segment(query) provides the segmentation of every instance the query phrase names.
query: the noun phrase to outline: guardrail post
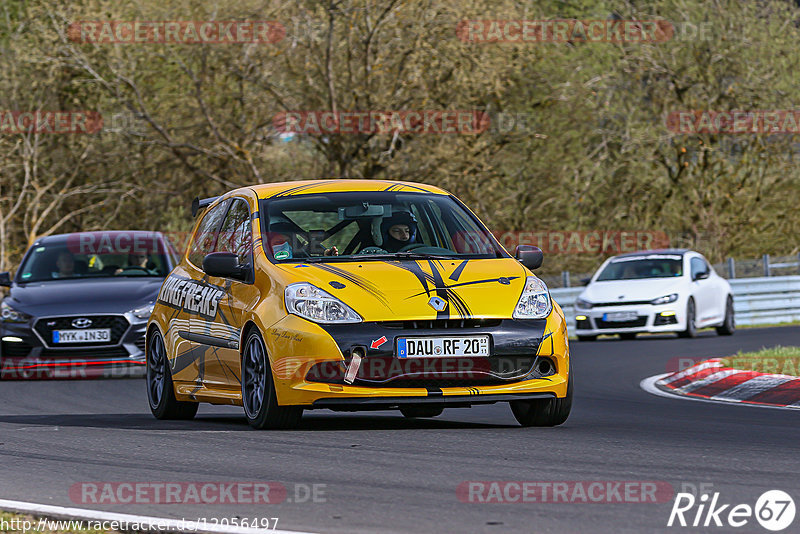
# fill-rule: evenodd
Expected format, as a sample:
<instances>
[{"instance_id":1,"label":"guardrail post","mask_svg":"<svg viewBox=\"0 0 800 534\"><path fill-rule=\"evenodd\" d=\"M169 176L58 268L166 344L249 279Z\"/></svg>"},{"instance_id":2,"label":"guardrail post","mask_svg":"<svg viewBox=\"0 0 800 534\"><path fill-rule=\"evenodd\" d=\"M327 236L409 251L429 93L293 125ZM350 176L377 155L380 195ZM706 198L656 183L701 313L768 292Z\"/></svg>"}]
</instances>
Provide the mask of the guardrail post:
<instances>
[{"instance_id":1,"label":"guardrail post","mask_svg":"<svg viewBox=\"0 0 800 534\"><path fill-rule=\"evenodd\" d=\"M735 261L732 257L727 259L727 263L728 277L730 279L734 279L736 278L735 267Z\"/></svg>"},{"instance_id":2,"label":"guardrail post","mask_svg":"<svg viewBox=\"0 0 800 534\"><path fill-rule=\"evenodd\" d=\"M568 271L562 271L562 283L563 287L568 288L570 287L570 272Z\"/></svg>"},{"instance_id":3,"label":"guardrail post","mask_svg":"<svg viewBox=\"0 0 800 534\"><path fill-rule=\"evenodd\" d=\"M770 274L770 271L769 254L764 254L762 259L763 263L764 276L769 278Z\"/></svg>"}]
</instances>

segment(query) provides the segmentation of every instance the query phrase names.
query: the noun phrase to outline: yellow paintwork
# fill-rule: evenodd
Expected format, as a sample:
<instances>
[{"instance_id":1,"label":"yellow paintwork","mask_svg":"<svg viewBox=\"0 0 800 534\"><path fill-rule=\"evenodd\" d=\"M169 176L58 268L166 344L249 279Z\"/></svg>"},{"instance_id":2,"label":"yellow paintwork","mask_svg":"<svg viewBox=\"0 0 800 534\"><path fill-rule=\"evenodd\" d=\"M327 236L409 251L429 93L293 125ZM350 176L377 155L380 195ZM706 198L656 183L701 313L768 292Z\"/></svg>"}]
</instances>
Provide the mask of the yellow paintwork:
<instances>
[{"instance_id":1,"label":"yellow paintwork","mask_svg":"<svg viewBox=\"0 0 800 534\"><path fill-rule=\"evenodd\" d=\"M186 329L193 316L157 301L148 328L158 328L164 337L171 366L177 399L241 405L241 350L245 345L244 332L251 326L258 328L265 342L271 364L279 405L309 405L319 398L378 396L427 396L425 388L377 388L308 382L304 378L310 366L323 361L343 361L343 356L333 338L319 325L287 313L284 303L284 289L288 284L305 281L326 289L330 281L343 280L349 283L335 294L368 321L416 320L435 319L436 313L427 303L428 299L417 276L393 263L375 261L304 264L272 264L260 244L261 234L259 219L253 219L255 283L245 284L208 276L184 257L170 276L198 280L227 289L218 307L232 319L229 326L221 325L213 334L238 342L239 349L195 345L178 336L178 330ZM447 278L462 260L434 260L444 283L453 299L463 302L463 309L451 309L451 317L510 318L521 293L526 277L533 274L513 258L469 260L456 284ZM562 398L566 395L569 366L569 352L564 314L554 301L553 310L547 320L544 339L537 354L551 356L556 363L557 374L544 379L522 381L509 385L443 388L443 395L467 395L477 390L481 393L551 392ZM258 211L258 199L281 195L351 191L380 191L395 183L397 190L418 190L447 196L447 191L428 185L381 181L329 180L267 184L230 191L216 202L232 197L246 198L252 213ZM511 279L510 284L471 284L467 282L502 277ZM432 274L432 268L427 261L415 261L423 273Z\"/></svg>"}]
</instances>

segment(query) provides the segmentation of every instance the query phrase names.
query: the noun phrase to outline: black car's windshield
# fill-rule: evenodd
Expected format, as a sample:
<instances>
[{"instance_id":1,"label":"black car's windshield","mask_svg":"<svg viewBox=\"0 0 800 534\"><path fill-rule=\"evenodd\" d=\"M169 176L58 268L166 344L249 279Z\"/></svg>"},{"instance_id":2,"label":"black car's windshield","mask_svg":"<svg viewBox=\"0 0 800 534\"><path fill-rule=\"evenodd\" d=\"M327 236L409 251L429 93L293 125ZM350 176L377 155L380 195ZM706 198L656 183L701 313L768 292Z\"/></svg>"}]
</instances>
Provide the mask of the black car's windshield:
<instances>
[{"instance_id":1,"label":"black car's windshield","mask_svg":"<svg viewBox=\"0 0 800 534\"><path fill-rule=\"evenodd\" d=\"M169 270L165 254L139 251L123 252L82 252L74 247L68 242L36 245L26 257L19 269L18 281L22 283L72 279L110 277L156 276L165 277Z\"/></svg>"},{"instance_id":2,"label":"black car's windshield","mask_svg":"<svg viewBox=\"0 0 800 534\"><path fill-rule=\"evenodd\" d=\"M655 254L647 255L623 257L612 259L599 275L596 281L605 281L675 277L682 276L682 257L678 255Z\"/></svg>"},{"instance_id":3,"label":"black car's windshield","mask_svg":"<svg viewBox=\"0 0 800 534\"><path fill-rule=\"evenodd\" d=\"M507 256L485 227L456 201L448 196L423 193L386 192L347 192L261 200L263 242L265 250L276 261L348 261L369 259L460 258L494 258Z\"/></svg>"}]
</instances>

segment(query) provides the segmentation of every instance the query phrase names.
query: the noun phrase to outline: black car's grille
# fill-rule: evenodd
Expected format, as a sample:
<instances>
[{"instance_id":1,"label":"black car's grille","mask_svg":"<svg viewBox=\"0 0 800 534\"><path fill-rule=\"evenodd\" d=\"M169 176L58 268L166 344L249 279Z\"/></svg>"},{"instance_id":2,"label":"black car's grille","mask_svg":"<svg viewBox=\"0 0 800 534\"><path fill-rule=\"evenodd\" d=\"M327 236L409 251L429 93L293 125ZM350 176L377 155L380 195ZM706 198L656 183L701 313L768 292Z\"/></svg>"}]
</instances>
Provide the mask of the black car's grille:
<instances>
[{"instance_id":1,"label":"black car's grille","mask_svg":"<svg viewBox=\"0 0 800 534\"><path fill-rule=\"evenodd\" d=\"M659 326L677 324L677 319L675 315L668 316L656 315L654 319L653 326Z\"/></svg>"},{"instance_id":2,"label":"black car's grille","mask_svg":"<svg viewBox=\"0 0 800 534\"><path fill-rule=\"evenodd\" d=\"M53 330L79 330L72 325L72 321L76 319L83 318L90 319L92 322L88 329L102 329L109 328L111 331L111 337L110 342L75 343L65 344L62 346L77 347L90 347L100 345L114 345L119 343L122 337L129 327L129 322L125 317L116 315L78 315L65 317L42 318L37 321L34 328L47 345L53 345Z\"/></svg>"},{"instance_id":3,"label":"black car's grille","mask_svg":"<svg viewBox=\"0 0 800 534\"><path fill-rule=\"evenodd\" d=\"M80 350L64 350L43 348L40 354L40 358L47 359L94 359L117 358L128 358L129 354L127 350L122 347L111 347L107 348L87 348Z\"/></svg>"},{"instance_id":4,"label":"black car's grille","mask_svg":"<svg viewBox=\"0 0 800 534\"><path fill-rule=\"evenodd\" d=\"M146 337L143 335L135 341L135 345L140 351L144 352L146 347Z\"/></svg>"},{"instance_id":5,"label":"black car's grille","mask_svg":"<svg viewBox=\"0 0 800 534\"><path fill-rule=\"evenodd\" d=\"M28 356L33 347L27 343L11 342L2 341L2 356L8 358L23 358Z\"/></svg>"},{"instance_id":6,"label":"black car's grille","mask_svg":"<svg viewBox=\"0 0 800 534\"><path fill-rule=\"evenodd\" d=\"M378 322L378 324L387 328L396 329L459 329L480 328L495 327L500 325L502 321L499 319L439 319L435 320L397 321Z\"/></svg>"},{"instance_id":7,"label":"black car's grille","mask_svg":"<svg viewBox=\"0 0 800 534\"><path fill-rule=\"evenodd\" d=\"M638 316L636 319L627 321L605 321L598 318L594 320L598 329L607 329L644 327L647 321L647 316Z\"/></svg>"}]
</instances>

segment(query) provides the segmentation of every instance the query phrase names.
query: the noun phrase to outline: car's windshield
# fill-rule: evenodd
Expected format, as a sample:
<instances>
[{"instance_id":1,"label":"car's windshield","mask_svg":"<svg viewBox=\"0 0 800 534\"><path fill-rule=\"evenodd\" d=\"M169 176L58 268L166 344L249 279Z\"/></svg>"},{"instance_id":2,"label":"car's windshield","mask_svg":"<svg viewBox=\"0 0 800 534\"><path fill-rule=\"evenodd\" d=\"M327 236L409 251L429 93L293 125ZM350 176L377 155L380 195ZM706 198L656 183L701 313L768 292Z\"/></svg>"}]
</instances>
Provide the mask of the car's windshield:
<instances>
[{"instance_id":1,"label":"car's windshield","mask_svg":"<svg viewBox=\"0 0 800 534\"><path fill-rule=\"evenodd\" d=\"M100 250L93 252L79 250L68 240L59 243L36 245L26 257L19 269L18 281L22 283L85 278L146 276L165 277L169 270L165 253L151 250L107 251Z\"/></svg>"},{"instance_id":2,"label":"car's windshield","mask_svg":"<svg viewBox=\"0 0 800 534\"><path fill-rule=\"evenodd\" d=\"M295 197L262 200L261 207L265 251L277 262L306 261L346 261L370 259L429 257L494 258L507 256L485 227L456 201L448 196L422 193L374 192L344 192L321 195L304 195Z\"/></svg>"},{"instance_id":3,"label":"car's windshield","mask_svg":"<svg viewBox=\"0 0 800 534\"><path fill-rule=\"evenodd\" d=\"M674 277L683 275L682 264L682 257L678 255L653 254L649 255L622 257L612 259L601 272L596 281L606 281Z\"/></svg>"}]
</instances>

